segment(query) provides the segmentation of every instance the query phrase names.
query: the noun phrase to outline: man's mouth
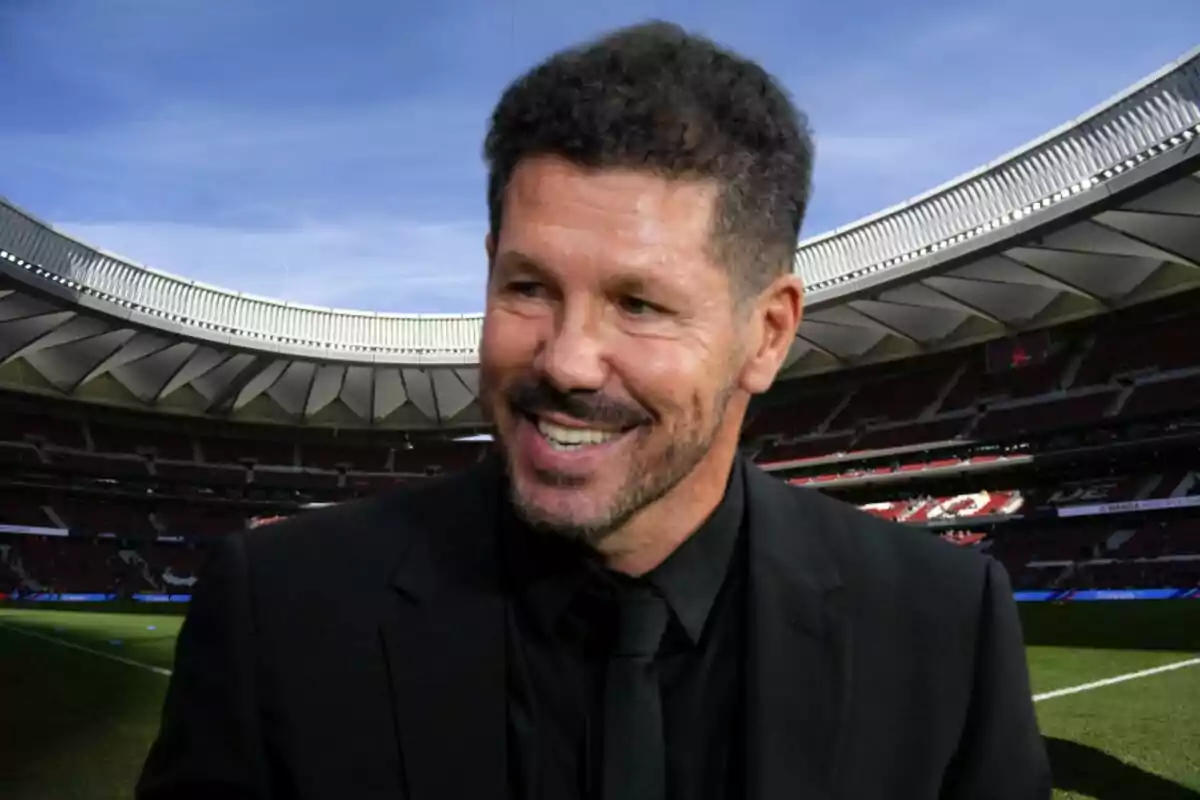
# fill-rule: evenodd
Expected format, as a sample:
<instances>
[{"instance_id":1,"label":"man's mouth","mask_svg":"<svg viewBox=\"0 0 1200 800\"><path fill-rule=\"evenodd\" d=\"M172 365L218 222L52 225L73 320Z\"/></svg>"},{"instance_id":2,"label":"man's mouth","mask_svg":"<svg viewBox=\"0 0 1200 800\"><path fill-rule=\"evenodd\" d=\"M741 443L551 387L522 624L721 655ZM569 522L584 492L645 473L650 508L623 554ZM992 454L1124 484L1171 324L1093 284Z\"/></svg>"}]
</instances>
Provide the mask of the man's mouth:
<instances>
[{"instance_id":1,"label":"man's mouth","mask_svg":"<svg viewBox=\"0 0 1200 800\"><path fill-rule=\"evenodd\" d=\"M608 431L596 429L564 427L539 419L536 423L538 431L554 449L564 451L571 451L605 443L614 439L621 435L619 431Z\"/></svg>"},{"instance_id":2,"label":"man's mouth","mask_svg":"<svg viewBox=\"0 0 1200 800\"><path fill-rule=\"evenodd\" d=\"M554 450L564 452L578 451L585 448L609 443L627 433L630 429L617 430L597 428L566 426L556 424L533 414L523 414L528 421L532 423L543 438Z\"/></svg>"}]
</instances>

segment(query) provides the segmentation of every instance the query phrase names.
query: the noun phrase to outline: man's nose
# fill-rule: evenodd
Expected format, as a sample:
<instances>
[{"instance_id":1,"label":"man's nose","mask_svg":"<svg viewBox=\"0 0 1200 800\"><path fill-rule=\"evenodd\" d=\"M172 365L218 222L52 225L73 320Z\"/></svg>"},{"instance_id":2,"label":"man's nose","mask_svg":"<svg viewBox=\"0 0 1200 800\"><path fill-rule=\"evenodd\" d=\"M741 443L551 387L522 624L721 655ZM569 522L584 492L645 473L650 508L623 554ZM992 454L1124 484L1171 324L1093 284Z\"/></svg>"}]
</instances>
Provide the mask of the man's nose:
<instances>
[{"instance_id":1,"label":"man's nose","mask_svg":"<svg viewBox=\"0 0 1200 800\"><path fill-rule=\"evenodd\" d=\"M541 353L539 366L544 376L560 391L597 391L603 388L607 378L607 369L601 332L595 323L579 315L564 315L545 343Z\"/></svg>"}]
</instances>

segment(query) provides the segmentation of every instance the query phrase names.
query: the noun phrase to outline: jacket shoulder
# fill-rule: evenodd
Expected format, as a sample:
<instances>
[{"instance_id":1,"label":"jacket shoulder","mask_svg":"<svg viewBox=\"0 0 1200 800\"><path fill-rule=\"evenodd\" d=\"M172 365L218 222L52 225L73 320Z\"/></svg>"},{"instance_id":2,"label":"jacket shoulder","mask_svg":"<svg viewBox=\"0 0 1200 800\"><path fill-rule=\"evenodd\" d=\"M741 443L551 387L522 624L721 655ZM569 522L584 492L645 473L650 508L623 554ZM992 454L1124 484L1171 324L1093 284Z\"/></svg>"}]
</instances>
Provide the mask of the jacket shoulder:
<instances>
[{"instance_id":1,"label":"jacket shoulder","mask_svg":"<svg viewBox=\"0 0 1200 800\"><path fill-rule=\"evenodd\" d=\"M238 534L244 542L249 562L257 578L271 582L295 582L318 573L342 584L353 579L380 583L415 537L434 534L465 514L464 509L483 509L482 497L495 489L495 466L485 464L449 477L429 479L396 488L376 496L308 511L285 520Z\"/></svg>"}]
</instances>

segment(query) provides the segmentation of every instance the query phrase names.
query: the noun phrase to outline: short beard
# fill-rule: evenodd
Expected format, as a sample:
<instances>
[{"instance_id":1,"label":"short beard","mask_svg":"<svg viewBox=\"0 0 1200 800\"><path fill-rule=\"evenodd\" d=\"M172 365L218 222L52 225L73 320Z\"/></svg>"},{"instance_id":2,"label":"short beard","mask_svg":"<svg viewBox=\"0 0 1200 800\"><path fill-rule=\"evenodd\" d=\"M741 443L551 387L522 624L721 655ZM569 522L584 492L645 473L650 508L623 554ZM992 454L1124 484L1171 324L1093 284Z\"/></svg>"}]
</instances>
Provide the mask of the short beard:
<instances>
[{"instance_id":1,"label":"short beard","mask_svg":"<svg viewBox=\"0 0 1200 800\"><path fill-rule=\"evenodd\" d=\"M606 516L586 524L570 523L526 504L514 481L510 481L510 494L512 505L524 522L537 531L581 542L593 548L624 526L639 513L668 495L693 473L711 450L724 421L734 387L730 382L716 397L712 411L712 424L704 431L693 431L687 439L674 438L663 453L650 464L645 465L627 478ZM570 481L558 481L558 485L568 489L571 485ZM554 481L554 477L542 475L538 479Z\"/></svg>"}]
</instances>

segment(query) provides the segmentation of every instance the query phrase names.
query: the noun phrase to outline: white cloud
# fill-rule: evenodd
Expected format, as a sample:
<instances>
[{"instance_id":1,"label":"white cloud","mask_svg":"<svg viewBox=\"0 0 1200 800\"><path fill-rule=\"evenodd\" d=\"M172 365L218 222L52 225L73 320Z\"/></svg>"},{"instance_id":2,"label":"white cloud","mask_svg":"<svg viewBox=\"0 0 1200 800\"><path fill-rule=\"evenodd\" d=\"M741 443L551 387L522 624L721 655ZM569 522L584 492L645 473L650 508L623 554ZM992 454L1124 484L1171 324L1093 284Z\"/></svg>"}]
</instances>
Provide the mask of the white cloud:
<instances>
[{"instance_id":1,"label":"white cloud","mask_svg":"<svg viewBox=\"0 0 1200 800\"><path fill-rule=\"evenodd\" d=\"M173 193L177 198L211 185L221 187L230 206L254 205L253 197L285 207L325 195L355 192L354 180L394 175L391 197L376 184L359 193L365 205L394 199L406 193L406 183L434 178L456 188L465 181L482 182L483 169L478 152L483 133L486 110L465 104L418 99L338 110L251 111L196 104L166 104L138 117L124 117L88 130L57 133L0 132L0 151L21 153L26 162L77 180L104 183L113 194L136 194L146 185L156 191L164 181L179 181Z\"/></svg>"},{"instance_id":2,"label":"white cloud","mask_svg":"<svg viewBox=\"0 0 1200 800\"><path fill-rule=\"evenodd\" d=\"M782 73L813 120L818 142L813 212L805 235L838 227L915 196L992 161L1086 111L1182 52L1176 33L1167 34L1140 15L1121 30L1104 25L1095 15L1079 18L1070 8L1044 8L1040 0L1011 0L1006 5L909 8L888 26L867 27L860 38L849 40L843 57L814 69ZM1075 36L1063 38L1067 25Z\"/></svg>"},{"instance_id":3,"label":"white cloud","mask_svg":"<svg viewBox=\"0 0 1200 800\"><path fill-rule=\"evenodd\" d=\"M91 243L177 274L253 293L316 304L413 311L476 311L483 301L484 174L479 154L487 113L503 78L571 39L644 15L686 17L770 63L811 114L819 136L815 200L806 236L906 199L993 158L1091 106L1164 60L1148 44L1186 35L1182 24L1163 33L1160 15L1142 14L1115 27L1095 7L1117 8L1117 0L1079 0L1073 10L1034 0L1015 0L988 9L944 2L919 9L893 4L870 25L849 7L811 22L795 3L766 3L751 13L668 2L611 4L579 11L539 0L511 4L463 3L382 13L366 28L340 11L291 8L185 0L148 10L134 0L64 1L29 6L48 17L12 42L32 75L56 74L105 107L102 114L18 115L0 130L0 191ZM487 64L488 76L455 72L457 64ZM394 56L410 50L422 54L409 63ZM405 70L405 64L427 65L424 74Z\"/></svg>"},{"instance_id":4,"label":"white cloud","mask_svg":"<svg viewBox=\"0 0 1200 800\"><path fill-rule=\"evenodd\" d=\"M478 158L463 163L462 150L478 150L483 121L469 106L418 100L356 108L347 113L253 112L187 104L166 105L141 118L123 118L84 135L0 133L0 147L41 165L42 184L60 179L71 191L54 190L55 207L29 209L90 244L168 272L239 291L316 305L427 313L474 312L483 307L483 238L486 231L483 171Z\"/></svg>"}]
</instances>

